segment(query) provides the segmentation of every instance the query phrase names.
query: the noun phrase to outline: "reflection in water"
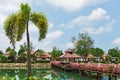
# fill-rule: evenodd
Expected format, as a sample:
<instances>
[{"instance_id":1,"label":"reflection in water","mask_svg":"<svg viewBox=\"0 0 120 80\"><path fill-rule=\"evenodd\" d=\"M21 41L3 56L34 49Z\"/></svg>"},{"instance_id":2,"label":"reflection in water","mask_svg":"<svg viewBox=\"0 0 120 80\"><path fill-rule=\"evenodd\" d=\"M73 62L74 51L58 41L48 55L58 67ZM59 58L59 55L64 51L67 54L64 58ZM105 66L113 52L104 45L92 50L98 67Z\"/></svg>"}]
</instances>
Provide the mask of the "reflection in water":
<instances>
[{"instance_id":1,"label":"reflection in water","mask_svg":"<svg viewBox=\"0 0 120 80\"><path fill-rule=\"evenodd\" d=\"M42 69L34 68L32 70L32 75L35 79L36 80L44 78L47 80L97 80L94 78L89 79L88 77L82 76L79 74L74 73L70 72L63 72L59 70L55 69L50 69L52 70L48 69L50 70L46 69ZM0 80L25 80L26 76L26 75L25 72L26 74L26 69L0 69ZM107 77L104 73L102 80L108 80L108 75Z\"/></svg>"},{"instance_id":2,"label":"reflection in water","mask_svg":"<svg viewBox=\"0 0 120 80\"><path fill-rule=\"evenodd\" d=\"M19 80L19 76L17 75L15 75L15 79L18 80Z\"/></svg>"}]
</instances>

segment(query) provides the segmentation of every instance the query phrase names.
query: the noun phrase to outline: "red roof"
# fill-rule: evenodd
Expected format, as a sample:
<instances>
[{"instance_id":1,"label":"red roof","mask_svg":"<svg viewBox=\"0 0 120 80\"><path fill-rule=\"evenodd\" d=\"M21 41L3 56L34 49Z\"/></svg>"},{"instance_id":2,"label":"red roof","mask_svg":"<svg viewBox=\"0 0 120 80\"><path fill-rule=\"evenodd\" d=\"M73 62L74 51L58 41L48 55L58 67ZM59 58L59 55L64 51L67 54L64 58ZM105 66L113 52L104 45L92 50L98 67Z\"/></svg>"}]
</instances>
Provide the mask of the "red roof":
<instances>
[{"instance_id":1,"label":"red roof","mask_svg":"<svg viewBox=\"0 0 120 80\"><path fill-rule=\"evenodd\" d=\"M76 55L78 54L72 53L74 54L66 53L62 55L61 54L60 58L80 58L80 56Z\"/></svg>"},{"instance_id":2,"label":"red roof","mask_svg":"<svg viewBox=\"0 0 120 80\"><path fill-rule=\"evenodd\" d=\"M70 48L66 50L65 53L73 53L73 49L70 49Z\"/></svg>"},{"instance_id":3,"label":"red roof","mask_svg":"<svg viewBox=\"0 0 120 80\"><path fill-rule=\"evenodd\" d=\"M9 55L11 53L9 51L4 53L5 55Z\"/></svg>"},{"instance_id":4,"label":"red roof","mask_svg":"<svg viewBox=\"0 0 120 80\"><path fill-rule=\"evenodd\" d=\"M48 53L50 52L44 52L43 55L36 55L37 58L50 58L52 56Z\"/></svg>"},{"instance_id":5,"label":"red roof","mask_svg":"<svg viewBox=\"0 0 120 80\"><path fill-rule=\"evenodd\" d=\"M78 54L73 53L73 50L69 48L69 49L65 51L65 54L61 55L60 58L80 58L80 56L76 55Z\"/></svg>"}]
</instances>

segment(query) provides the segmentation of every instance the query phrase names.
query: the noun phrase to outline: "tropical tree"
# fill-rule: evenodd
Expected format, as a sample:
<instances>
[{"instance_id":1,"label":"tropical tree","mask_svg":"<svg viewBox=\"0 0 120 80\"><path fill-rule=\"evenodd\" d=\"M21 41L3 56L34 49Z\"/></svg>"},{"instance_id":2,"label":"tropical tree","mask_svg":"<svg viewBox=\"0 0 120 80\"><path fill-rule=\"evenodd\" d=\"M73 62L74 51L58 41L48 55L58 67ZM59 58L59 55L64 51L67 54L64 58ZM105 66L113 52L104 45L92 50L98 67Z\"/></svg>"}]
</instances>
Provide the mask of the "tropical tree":
<instances>
[{"instance_id":1,"label":"tropical tree","mask_svg":"<svg viewBox=\"0 0 120 80\"><path fill-rule=\"evenodd\" d=\"M115 57L113 58L112 59L111 61L114 63L119 63L120 61L119 62L120 58L120 49L117 47L113 48L112 48L108 50L108 54L112 57Z\"/></svg>"},{"instance_id":2,"label":"tropical tree","mask_svg":"<svg viewBox=\"0 0 120 80\"><path fill-rule=\"evenodd\" d=\"M11 49L11 47L7 47L9 48L6 48L6 52L10 51Z\"/></svg>"},{"instance_id":3,"label":"tropical tree","mask_svg":"<svg viewBox=\"0 0 120 80\"><path fill-rule=\"evenodd\" d=\"M90 51L91 54L96 57L101 57L104 53L104 51L102 49L98 48L91 48Z\"/></svg>"},{"instance_id":4,"label":"tropical tree","mask_svg":"<svg viewBox=\"0 0 120 80\"><path fill-rule=\"evenodd\" d=\"M5 57L2 53L0 56L0 62L7 62L7 60L6 55Z\"/></svg>"},{"instance_id":5,"label":"tropical tree","mask_svg":"<svg viewBox=\"0 0 120 80\"><path fill-rule=\"evenodd\" d=\"M0 62L4 62L7 61L7 60L2 51L0 49Z\"/></svg>"},{"instance_id":6,"label":"tropical tree","mask_svg":"<svg viewBox=\"0 0 120 80\"><path fill-rule=\"evenodd\" d=\"M30 51L32 51L36 48L34 47L32 42L30 42ZM23 45L26 49L27 51L27 45L25 41Z\"/></svg>"},{"instance_id":7,"label":"tropical tree","mask_svg":"<svg viewBox=\"0 0 120 80\"><path fill-rule=\"evenodd\" d=\"M3 51L0 50L0 55L3 54Z\"/></svg>"},{"instance_id":8,"label":"tropical tree","mask_svg":"<svg viewBox=\"0 0 120 80\"><path fill-rule=\"evenodd\" d=\"M59 58L63 53L62 54L62 50L60 50L55 47L54 47L50 54L51 54L53 60L55 60Z\"/></svg>"},{"instance_id":9,"label":"tropical tree","mask_svg":"<svg viewBox=\"0 0 120 80\"><path fill-rule=\"evenodd\" d=\"M20 48L18 52L19 59L18 59L20 62L24 62L26 59L26 54L24 53L26 50L26 46L22 45L20 45Z\"/></svg>"},{"instance_id":10,"label":"tropical tree","mask_svg":"<svg viewBox=\"0 0 120 80\"><path fill-rule=\"evenodd\" d=\"M93 46L94 41L93 40L89 35L88 33L81 33L78 35L78 39L77 40L74 36L72 39L73 44L74 42L75 47L75 51L78 55L85 56L89 54L90 47L91 49Z\"/></svg>"},{"instance_id":11,"label":"tropical tree","mask_svg":"<svg viewBox=\"0 0 120 80\"><path fill-rule=\"evenodd\" d=\"M112 58L110 55L109 55L105 56L105 58L103 60L103 62L108 63L110 63Z\"/></svg>"},{"instance_id":12,"label":"tropical tree","mask_svg":"<svg viewBox=\"0 0 120 80\"><path fill-rule=\"evenodd\" d=\"M114 48L108 50L108 54L113 57L118 57L119 59L120 55L120 49L119 51L118 47Z\"/></svg>"},{"instance_id":13,"label":"tropical tree","mask_svg":"<svg viewBox=\"0 0 120 80\"><path fill-rule=\"evenodd\" d=\"M44 50L40 49L39 48L38 53L41 57L44 53Z\"/></svg>"},{"instance_id":14,"label":"tropical tree","mask_svg":"<svg viewBox=\"0 0 120 80\"><path fill-rule=\"evenodd\" d=\"M41 13L31 12L31 8L30 7L27 3L25 4L22 3L20 7L20 10L15 13L14 13L7 17L7 18L4 23L4 28L6 35L10 39L10 43L12 43L12 45L15 49L15 45L16 41L20 41L21 40L24 33L26 32L27 42L27 80L29 80L29 78L31 75L31 66L30 51L30 43L29 32L28 28L29 30L29 21L30 21L36 25L39 30L39 41L45 38L46 36L47 31L48 27L48 22L46 16L45 17L44 13Z\"/></svg>"},{"instance_id":15,"label":"tropical tree","mask_svg":"<svg viewBox=\"0 0 120 80\"><path fill-rule=\"evenodd\" d=\"M11 62L15 62L16 58L15 60L17 52L16 53L15 49L11 49L9 52L11 53L9 54L8 58L10 61Z\"/></svg>"}]
</instances>

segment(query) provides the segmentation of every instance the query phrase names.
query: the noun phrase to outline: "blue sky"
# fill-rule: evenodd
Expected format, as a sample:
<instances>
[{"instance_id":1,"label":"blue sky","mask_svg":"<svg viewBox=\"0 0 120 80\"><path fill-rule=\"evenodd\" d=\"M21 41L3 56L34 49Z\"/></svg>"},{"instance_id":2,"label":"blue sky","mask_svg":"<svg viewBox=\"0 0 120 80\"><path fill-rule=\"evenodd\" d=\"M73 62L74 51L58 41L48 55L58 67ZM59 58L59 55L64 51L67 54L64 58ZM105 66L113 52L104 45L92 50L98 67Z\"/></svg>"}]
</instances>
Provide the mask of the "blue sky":
<instances>
[{"instance_id":1,"label":"blue sky","mask_svg":"<svg viewBox=\"0 0 120 80\"><path fill-rule=\"evenodd\" d=\"M0 50L5 51L5 49L9 46L11 46L8 39L5 35L3 28L3 23L6 17L12 13L13 13L20 9L19 8L20 2L24 3L28 2L31 7L32 11L40 12L44 12L48 19L49 25L48 31L47 35L45 39L39 42L38 41L38 31L36 27L31 23L29 25L30 35L30 39L35 47L35 51L37 49L42 49L46 51L51 51L54 46L64 51L65 50L68 48L72 48L74 47L71 41L71 39L73 36L78 37L78 34L84 32L88 32L90 36L91 36L95 43L94 42L94 47L98 47L103 49L106 53L109 48L119 47L120 49L120 33L119 29L120 23L120 10L119 12L120 4L119 6L120 1L119 0L113 1L115 0L12 0L8 2L8 0L5 0L0 3L0 45ZM27 36L23 35L23 39L19 42L16 43L16 50L18 50L20 45L26 42L26 37Z\"/></svg>"}]
</instances>

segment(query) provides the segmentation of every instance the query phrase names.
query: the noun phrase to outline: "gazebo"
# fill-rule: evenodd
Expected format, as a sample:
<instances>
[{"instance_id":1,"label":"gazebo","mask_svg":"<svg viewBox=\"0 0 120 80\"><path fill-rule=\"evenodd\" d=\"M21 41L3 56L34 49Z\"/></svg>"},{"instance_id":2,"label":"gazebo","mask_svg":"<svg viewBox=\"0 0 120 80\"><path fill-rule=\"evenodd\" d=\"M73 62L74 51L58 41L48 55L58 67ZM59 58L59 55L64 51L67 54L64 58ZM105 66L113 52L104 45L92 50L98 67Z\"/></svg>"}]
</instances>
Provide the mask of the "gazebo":
<instances>
[{"instance_id":1,"label":"gazebo","mask_svg":"<svg viewBox=\"0 0 120 80\"><path fill-rule=\"evenodd\" d=\"M76 60L74 59L79 59L81 57L79 56L73 52L73 50L69 48L69 49L66 50L64 54L60 56L60 59L67 62L72 62Z\"/></svg>"}]
</instances>

